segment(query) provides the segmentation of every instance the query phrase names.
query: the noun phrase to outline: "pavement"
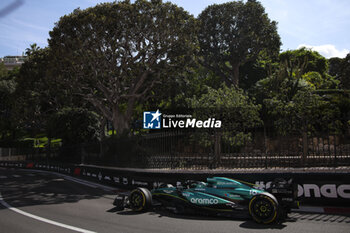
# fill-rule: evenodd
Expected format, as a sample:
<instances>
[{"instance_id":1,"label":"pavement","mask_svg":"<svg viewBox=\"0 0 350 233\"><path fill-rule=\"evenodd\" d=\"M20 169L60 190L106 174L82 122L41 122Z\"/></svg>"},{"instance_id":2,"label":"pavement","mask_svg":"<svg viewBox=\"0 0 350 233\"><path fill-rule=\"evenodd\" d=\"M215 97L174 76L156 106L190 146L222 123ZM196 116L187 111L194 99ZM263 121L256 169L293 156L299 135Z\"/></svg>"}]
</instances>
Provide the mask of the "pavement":
<instances>
[{"instance_id":1,"label":"pavement","mask_svg":"<svg viewBox=\"0 0 350 233\"><path fill-rule=\"evenodd\" d=\"M180 232L190 232L197 233L218 232L222 233L229 232L299 232L349 232L350 226L350 217L345 214L313 213L300 211L291 213L289 219L281 224L265 225L257 224L248 218L234 218L176 215L163 211L155 211L143 213L137 213L130 211L116 211L112 204L116 192L125 192L115 188L55 173L32 170L8 169L0 168L0 233L17 233L50 232L54 233L67 232L118 232L122 233L161 232L167 233Z\"/></svg>"}]
</instances>

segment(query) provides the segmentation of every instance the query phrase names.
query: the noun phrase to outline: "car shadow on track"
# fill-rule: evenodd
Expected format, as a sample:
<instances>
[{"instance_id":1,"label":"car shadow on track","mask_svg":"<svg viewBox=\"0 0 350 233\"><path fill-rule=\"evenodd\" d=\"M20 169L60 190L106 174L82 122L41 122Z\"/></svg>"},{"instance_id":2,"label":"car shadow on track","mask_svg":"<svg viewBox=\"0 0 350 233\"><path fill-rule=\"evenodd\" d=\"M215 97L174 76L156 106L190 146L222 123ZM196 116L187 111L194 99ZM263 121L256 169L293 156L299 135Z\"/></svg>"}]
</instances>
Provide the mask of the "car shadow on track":
<instances>
[{"instance_id":1,"label":"car shadow on track","mask_svg":"<svg viewBox=\"0 0 350 233\"><path fill-rule=\"evenodd\" d=\"M114 213L121 215L136 215L147 214L156 216L160 218L164 217L173 218L189 221L203 220L206 221L231 221L244 222L239 225L241 228L252 229L282 229L286 227L286 225L282 223L277 223L265 225L257 223L250 219L249 215L244 214L235 216L207 214L176 214L164 209L160 208L155 209L146 213L147 212L139 212L126 209L122 211L118 211L116 207L111 209L107 210L107 212Z\"/></svg>"},{"instance_id":2,"label":"car shadow on track","mask_svg":"<svg viewBox=\"0 0 350 233\"><path fill-rule=\"evenodd\" d=\"M238 226L242 227L240 228L251 229L277 229L281 230L288 226L283 223L264 224L260 224L253 221L254 220L249 220L245 222L244 222Z\"/></svg>"},{"instance_id":3,"label":"car shadow on track","mask_svg":"<svg viewBox=\"0 0 350 233\"><path fill-rule=\"evenodd\" d=\"M99 199L99 198L114 194L112 192L75 183L64 179L55 175L48 174L36 173L32 176L27 176L28 172L18 171L16 170L8 172L16 172L20 178L13 178L12 174L10 174L11 178L4 180L0 183L0 191L6 202L10 205L17 208L21 207L37 205L44 205L68 203L74 203L88 199Z\"/></svg>"}]
</instances>

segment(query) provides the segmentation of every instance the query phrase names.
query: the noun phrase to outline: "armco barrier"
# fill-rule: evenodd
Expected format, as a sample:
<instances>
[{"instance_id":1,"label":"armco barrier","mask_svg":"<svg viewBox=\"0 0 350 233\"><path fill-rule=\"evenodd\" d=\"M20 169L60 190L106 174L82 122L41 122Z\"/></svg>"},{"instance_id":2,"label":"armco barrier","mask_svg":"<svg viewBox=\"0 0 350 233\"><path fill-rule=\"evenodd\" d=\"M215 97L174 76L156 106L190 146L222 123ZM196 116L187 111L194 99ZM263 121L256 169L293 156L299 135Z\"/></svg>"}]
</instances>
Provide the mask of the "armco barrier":
<instances>
[{"instance_id":1,"label":"armco barrier","mask_svg":"<svg viewBox=\"0 0 350 233\"><path fill-rule=\"evenodd\" d=\"M308 172L304 171L294 172L246 172L214 171L196 171L158 170L133 169L113 168L83 165L61 164L21 162L10 162L2 161L0 166L4 167L37 169L58 172L109 185L124 188L143 187L152 188L162 183L172 183L176 185L178 182L182 182L189 179L194 180L201 180L205 181L207 177L220 176L230 177L248 182L253 183L260 188L267 188L272 180L276 178L293 179L298 185L298 197L302 204L324 206L335 206L350 207L350 172Z\"/></svg>"}]
</instances>

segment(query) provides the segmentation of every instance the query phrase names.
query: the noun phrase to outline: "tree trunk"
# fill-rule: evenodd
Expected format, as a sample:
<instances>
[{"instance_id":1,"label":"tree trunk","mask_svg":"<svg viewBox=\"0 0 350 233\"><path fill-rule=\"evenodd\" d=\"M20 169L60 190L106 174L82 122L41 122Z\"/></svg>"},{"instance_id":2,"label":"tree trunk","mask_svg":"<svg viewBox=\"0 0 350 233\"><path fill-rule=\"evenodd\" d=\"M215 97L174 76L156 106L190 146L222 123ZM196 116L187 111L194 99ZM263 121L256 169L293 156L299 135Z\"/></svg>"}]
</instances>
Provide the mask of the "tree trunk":
<instances>
[{"instance_id":1,"label":"tree trunk","mask_svg":"<svg viewBox=\"0 0 350 233\"><path fill-rule=\"evenodd\" d=\"M129 125L131 116L120 111L118 107L117 106L113 108L113 126L116 131L116 134L119 136L123 136L128 134L130 129L130 127Z\"/></svg>"}]
</instances>

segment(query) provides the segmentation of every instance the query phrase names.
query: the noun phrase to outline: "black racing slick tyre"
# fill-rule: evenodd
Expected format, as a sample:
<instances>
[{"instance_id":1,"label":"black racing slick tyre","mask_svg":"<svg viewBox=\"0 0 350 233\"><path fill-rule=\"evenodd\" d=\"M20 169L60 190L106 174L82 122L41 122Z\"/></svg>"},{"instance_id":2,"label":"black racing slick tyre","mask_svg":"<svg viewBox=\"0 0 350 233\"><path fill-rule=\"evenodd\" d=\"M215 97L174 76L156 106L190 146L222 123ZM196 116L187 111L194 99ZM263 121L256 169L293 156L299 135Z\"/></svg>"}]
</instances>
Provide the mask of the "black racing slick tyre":
<instances>
[{"instance_id":1,"label":"black racing slick tyre","mask_svg":"<svg viewBox=\"0 0 350 233\"><path fill-rule=\"evenodd\" d=\"M263 193L253 196L249 203L249 212L254 221L258 223L267 224L272 223L278 219L279 211L278 201L277 200L272 194L268 193Z\"/></svg>"},{"instance_id":2,"label":"black racing slick tyre","mask_svg":"<svg viewBox=\"0 0 350 233\"><path fill-rule=\"evenodd\" d=\"M151 207L152 203L152 195L150 191L148 189L144 188L139 188L132 190L130 194L129 195L129 204L130 208L134 211L146 211Z\"/></svg>"}]
</instances>

